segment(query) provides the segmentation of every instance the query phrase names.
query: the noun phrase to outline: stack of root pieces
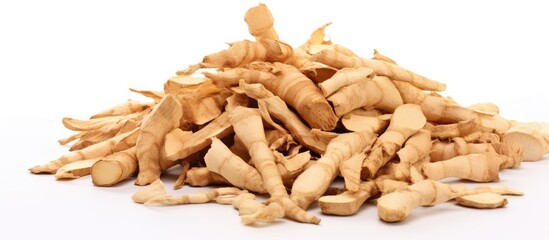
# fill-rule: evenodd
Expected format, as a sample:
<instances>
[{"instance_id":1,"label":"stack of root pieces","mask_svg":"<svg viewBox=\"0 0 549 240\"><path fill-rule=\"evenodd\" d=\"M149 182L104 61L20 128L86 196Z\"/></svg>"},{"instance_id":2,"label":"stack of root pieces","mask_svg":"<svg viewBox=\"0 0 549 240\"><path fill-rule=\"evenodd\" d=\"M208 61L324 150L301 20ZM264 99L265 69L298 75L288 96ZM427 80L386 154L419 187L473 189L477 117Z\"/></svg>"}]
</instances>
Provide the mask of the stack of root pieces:
<instances>
[{"instance_id":1,"label":"stack of root pieces","mask_svg":"<svg viewBox=\"0 0 549 240\"><path fill-rule=\"evenodd\" d=\"M320 218L305 211L316 201L324 214L353 215L367 200L377 200L378 216L385 222L404 221L414 208L455 200L459 205L476 208L497 208L507 205L506 195L522 195L519 191L503 186L490 185L471 188L461 184L451 185L438 180L456 178L477 182L498 182L500 170L517 167L524 161L536 161L549 151L549 126L541 123L520 123L502 118L496 105L488 103L465 107L437 93L446 89L445 84L424 77L404 68L388 57L374 50L373 58L362 58L343 46L325 40L324 31L329 24L322 26L312 33L307 42L296 48L280 40L273 26L273 17L265 5L261 4L246 11L245 22L256 41L244 40L230 43L227 49L205 56L201 62L193 64L165 82L163 92L130 89L149 98L150 102L129 101L94 115L85 121L65 117L62 123L76 134L60 141L63 145L75 141L67 154L49 163L31 168L30 172L55 174L56 178L76 178L90 174L95 186L111 186L136 176L135 185L145 186L131 197L137 203L167 205L215 202L234 206L239 212L242 223L271 222L283 217L300 222L319 224ZM224 185L188 195L175 196L167 193L160 179L162 172L179 166L181 174L174 187ZM337 179L343 179L345 189L334 189L331 184ZM255 193L267 198L265 202L257 201Z\"/></svg>"}]
</instances>

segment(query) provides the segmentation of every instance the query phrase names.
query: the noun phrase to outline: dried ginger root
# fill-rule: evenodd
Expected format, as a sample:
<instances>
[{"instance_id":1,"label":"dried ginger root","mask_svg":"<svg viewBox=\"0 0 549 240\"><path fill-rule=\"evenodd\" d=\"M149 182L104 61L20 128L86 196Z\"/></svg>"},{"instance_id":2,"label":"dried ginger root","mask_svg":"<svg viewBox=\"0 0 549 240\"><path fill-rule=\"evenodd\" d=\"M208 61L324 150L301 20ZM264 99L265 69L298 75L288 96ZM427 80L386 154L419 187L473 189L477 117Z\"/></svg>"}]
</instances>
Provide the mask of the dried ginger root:
<instances>
[{"instance_id":1,"label":"dried ginger root","mask_svg":"<svg viewBox=\"0 0 549 240\"><path fill-rule=\"evenodd\" d=\"M129 89L152 100L143 103L131 100L96 113L86 120L63 118L63 125L76 133L58 141L62 146L73 142L68 153L58 159L29 169L33 173L54 173L57 179L70 179L90 174L94 186L112 186L137 175L136 185L149 185L133 194L132 199L139 203L169 205L214 202L231 205L238 209L242 224L267 223L284 217L301 222L318 224L321 220L305 210L317 200L322 213L334 215L351 215L357 213L366 201L377 199L378 216L385 222L403 221L417 206L429 206L452 200L459 205L476 208L499 208L509 203L504 195L523 195L510 187L483 185L474 188L437 182L443 178L454 177L479 182L499 181L499 170L518 167L524 161L537 161L549 152L549 123L521 123L501 117L498 106L489 102L462 107L453 99L432 91L444 91L446 85L409 71L375 49L372 59L362 58L352 51L326 38L325 30L331 23L325 24L316 29L305 43L296 48L280 39L275 29L272 13L263 3L246 11L244 19L255 41L243 40L230 43L228 48L205 56L199 63L190 65L165 82L163 91ZM173 187L223 185L223 187L181 196L168 195L160 179L161 174L175 165L182 170ZM344 189L333 190L331 185L338 176L344 180ZM256 201L255 195L247 191L265 195L269 198L263 203Z\"/></svg>"}]
</instances>

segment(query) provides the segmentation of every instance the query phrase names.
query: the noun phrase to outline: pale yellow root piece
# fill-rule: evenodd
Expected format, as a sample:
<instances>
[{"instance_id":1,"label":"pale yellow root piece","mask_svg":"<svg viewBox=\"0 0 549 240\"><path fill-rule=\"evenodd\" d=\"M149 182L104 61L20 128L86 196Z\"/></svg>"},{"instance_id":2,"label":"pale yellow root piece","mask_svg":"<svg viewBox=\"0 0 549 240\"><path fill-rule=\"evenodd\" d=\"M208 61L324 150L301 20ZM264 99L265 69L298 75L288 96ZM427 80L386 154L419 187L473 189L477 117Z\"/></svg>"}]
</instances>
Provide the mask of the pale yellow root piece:
<instances>
[{"instance_id":1,"label":"pale yellow root piece","mask_svg":"<svg viewBox=\"0 0 549 240\"><path fill-rule=\"evenodd\" d=\"M379 53L377 49L374 49L373 51L373 55L372 59L382 61L393 64L397 65L397 63L392 59L380 53Z\"/></svg>"},{"instance_id":2,"label":"pale yellow root piece","mask_svg":"<svg viewBox=\"0 0 549 240\"><path fill-rule=\"evenodd\" d=\"M70 152L62 156L56 160L51 161L43 165L39 165L31 168L28 170L33 173L48 173L52 174L56 172L62 166L69 163L87 159L91 159L106 156L114 152L126 149L132 147L131 144L127 144L126 139L127 138L131 137L134 133L139 132L137 128L136 130L122 134L116 136L107 140L87 147L80 150Z\"/></svg>"},{"instance_id":3,"label":"pale yellow root piece","mask_svg":"<svg viewBox=\"0 0 549 240\"><path fill-rule=\"evenodd\" d=\"M70 151L81 149L80 147L86 147L87 144L92 145L106 140L126 131L130 131L138 127L143 119L150 111L150 109L146 109L146 110L136 113L131 114L126 116L127 118L122 119L115 123L103 126L97 129L90 130L81 136L79 141L72 146L71 145ZM83 146L76 146L80 144Z\"/></svg>"},{"instance_id":4,"label":"pale yellow root piece","mask_svg":"<svg viewBox=\"0 0 549 240\"><path fill-rule=\"evenodd\" d=\"M338 70L337 69L318 62L307 62L307 63L300 67L299 68L300 71L305 75L316 83L321 83L332 77Z\"/></svg>"},{"instance_id":5,"label":"pale yellow root piece","mask_svg":"<svg viewBox=\"0 0 549 240\"><path fill-rule=\"evenodd\" d=\"M179 102L181 103L183 111L183 117L180 123L180 127L187 126L191 124L202 125L214 119L220 115L224 106L226 98L233 94L232 92L226 89L222 89L218 87L211 81L206 81L196 86L196 89L188 90L182 90L175 95Z\"/></svg>"},{"instance_id":6,"label":"pale yellow root piece","mask_svg":"<svg viewBox=\"0 0 549 240\"><path fill-rule=\"evenodd\" d=\"M397 107L402 105L403 101L398 91L393 82L389 78L380 76L375 76L372 80L366 79L350 85L341 88L329 97L328 100L333 104L335 113L338 117L350 112L355 109L362 107L368 109L376 108L388 113L392 113Z\"/></svg>"},{"instance_id":7,"label":"pale yellow root piece","mask_svg":"<svg viewBox=\"0 0 549 240\"><path fill-rule=\"evenodd\" d=\"M229 48L225 50L205 56L200 64L204 68L220 68L227 67L229 68L242 67L256 61L275 62L284 62L292 56L293 52L293 48L289 45L281 41L268 39L263 39L256 42L245 40L234 42L229 44Z\"/></svg>"},{"instance_id":8,"label":"pale yellow root piece","mask_svg":"<svg viewBox=\"0 0 549 240\"><path fill-rule=\"evenodd\" d=\"M317 131L313 131L301 121L299 117L289 109L284 101L279 97L274 95L260 84L248 84L241 81L240 86L248 96L257 100L258 102L260 112L264 119L273 117L282 123L286 129L290 132L292 136L298 143L319 154L323 154L329 141L338 135L330 132Z\"/></svg>"},{"instance_id":9,"label":"pale yellow root piece","mask_svg":"<svg viewBox=\"0 0 549 240\"><path fill-rule=\"evenodd\" d=\"M366 156L365 152L354 153L350 158L344 160L340 163L339 168L340 175L344 177L345 188L347 191L354 192L359 191L360 184L361 180L361 176L362 164Z\"/></svg>"},{"instance_id":10,"label":"pale yellow root piece","mask_svg":"<svg viewBox=\"0 0 549 240\"><path fill-rule=\"evenodd\" d=\"M239 212L242 224L249 225L254 224L258 222L272 222L283 217L284 217L284 210L277 202L272 202L267 205L260 203L255 200L255 195L250 193L241 193L235 197L231 200L232 204Z\"/></svg>"},{"instance_id":11,"label":"pale yellow root piece","mask_svg":"<svg viewBox=\"0 0 549 240\"><path fill-rule=\"evenodd\" d=\"M267 192L263 185L263 179L257 170L253 167L249 165L240 158L232 153L227 146L217 138L212 138L211 148L208 151L204 158L208 170L221 175L230 182L233 186L254 192L261 193L265 193Z\"/></svg>"},{"instance_id":12,"label":"pale yellow root piece","mask_svg":"<svg viewBox=\"0 0 549 240\"><path fill-rule=\"evenodd\" d=\"M426 123L426 119L418 105L410 104L406 104L397 108L394 113L388 128L376 141L373 146L368 157L363 164L362 175L362 179L372 179L378 170L393 158L400 149L406 140L422 128Z\"/></svg>"},{"instance_id":13,"label":"pale yellow root piece","mask_svg":"<svg viewBox=\"0 0 549 240\"><path fill-rule=\"evenodd\" d=\"M96 158L92 159L83 160L75 162L74 162L67 164L60 168L59 168L55 174L55 178L58 179L75 179L83 176L88 175L91 173L91 169L94 163L95 163L101 158Z\"/></svg>"},{"instance_id":14,"label":"pale yellow root piece","mask_svg":"<svg viewBox=\"0 0 549 240\"><path fill-rule=\"evenodd\" d=\"M484 131L494 132L501 135L505 134L512 126L513 128L513 121L508 120L503 118L499 115L495 115L491 116L483 114L478 114L478 117L480 124Z\"/></svg>"},{"instance_id":15,"label":"pale yellow root piece","mask_svg":"<svg viewBox=\"0 0 549 240\"><path fill-rule=\"evenodd\" d=\"M190 168L190 164L186 161L182 161L180 164L181 166L181 170L180 174L175 182L173 186L173 189L176 190L180 189L184 186L187 173L188 172Z\"/></svg>"},{"instance_id":16,"label":"pale yellow root piece","mask_svg":"<svg viewBox=\"0 0 549 240\"><path fill-rule=\"evenodd\" d=\"M446 160L462 155L477 153L497 153L492 144L488 143L466 143L463 139L457 138L453 142L449 143L435 140L432 145L432 150L430 154L431 161L434 162Z\"/></svg>"},{"instance_id":17,"label":"pale yellow root piece","mask_svg":"<svg viewBox=\"0 0 549 240\"><path fill-rule=\"evenodd\" d=\"M343 216L347 216L355 214L360 208L366 200L378 193L377 187L373 181L369 181L360 184L359 190L355 192L347 191L337 195L323 196L319 198L318 202L322 213L326 214Z\"/></svg>"},{"instance_id":18,"label":"pale yellow root piece","mask_svg":"<svg viewBox=\"0 0 549 240\"><path fill-rule=\"evenodd\" d=\"M135 192L132 196L132 200L137 203L152 205L170 205L193 204L206 203L211 201L220 196L231 195L236 195L242 192L240 189L232 187L228 187L213 189L203 192L194 193L186 195L174 196L167 194L164 185L159 178L149 185Z\"/></svg>"},{"instance_id":19,"label":"pale yellow root piece","mask_svg":"<svg viewBox=\"0 0 549 240\"><path fill-rule=\"evenodd\" d=\"M482 153L480 154L471 154L455 157L451 159L437 162L424 164L422 169L423 173L428 179L435 180L443 179L449 177L454 177L471 180L477 182L488 182L499 181L499 173L500 167L508 157L492 153Z\"/></svg>"},{"instance_id":20,"label":"pale yellow root piece","mask_svg":"<svg viewBox=\"0 0 549 240\"><path fill-rule=\"evenodd\" d=\"M69 136L69 137L63 139L59 139L58 142L61 145L65 145L69 143L78 139L85 134L86 134L86 131L81 131Z\"/></svg>"},{"instance_id":21,"label":"pale yellow root piece","mask_svg":"<svg viewBox=\"0 0 549 240\"><path fill-rule=\"evenodd\" d=\"M127 115L133 113L140 112L146 109L151 107L153 105L150 103L142 103L138 101L132 100L128 100L127 102L120 104L108 109L106 109L98 113L93 115L90 117L91 119L115 116L122 116Z\"/></svg>"},{"instance_id":22,"label":"pale yellow root piece","mask_svg":"<svg viewBox=\"0 0 549 240\"><path fill-rule=\"evenodd\" d=\"M543 158L544 154L549 153L549 145L546 139L549 139L549 135L545 135L541 132L533 128L526 125L519 125L509 129L503 137L503 143L508 144L517 144L521 145L523 150L522 154L522 158L526 161L537 161Z\"/></svg>"},{"instance_id":23,"label":"pale yellow root piece","mask_svg":"<svg viewBox=\"0 0 549 240\"><path fill-rule=\"evenodd\" d=\"M328 102L323 96L314 83L293 66L280 63L260 63L256 62L250 66L254 69L264 71L273 74L278 77L271 81L265 81L261 82L267 89L285 101L288 105L292 106L309 125L312 128L318 128L322 130L331 130L335 128L338 121L338 117L334 113L332 108Z\"/></svg>"},{"instance_id":24,"label":"pale yellow root piece","mask_svg":"<svg viewBox=\"0 0 549 240\"><path fill-rule=\"evenodd\" d=\"M62 120L64 126L68 129L75 131L89 131L98 129L105 126L115 125L117 123L124 120L131 119L140 115L139 113L132 113L132 114L121 116L110 116L104 117L85 120L81 120L72 118L64 117Z\"/></svg>"},{"instance_id":25,"label":"pale yellow root piece","mask_svg":"<svg viewBox=\"0 0 549 240\"><path fill-rule=\"evenodd\" d=\"M249 33L256 38L257 41L264 39L278 40L279 38L274 27L274 19L270 11L265 4L260 3L258 6L248 9L244 17L245 22L248 26Z\"/></svg>"},{"instance_id":26,"label":"pale yellow root piece","mask_svg":"<svg viewBox=\"0 0 549 240\"><path fill-rule=\"evenodd\" d=\"M499 108L496 104L492 103L478 103L469 106L467 107L478 113L490 115L495 115L499 114Z\"/></svg>"},{"instance_id":27,"label":"pale yellow root piece","mask_svg":"<svg viewBox=\"0 0 549 240\"><path fill-rule=\"evenodd\" d=\"M341 163L347 159L351 158L353 154L361 152L372 145L376 139L375 134L367 132L356 132L341 134L330 141L324 154L316 163L307 169L297 178L292 187L290 198L302 209L307 209L312 202L317 200L329 187L337 175Z\"/></svg>"},{"instance_id":28,"label":"pale yellow root piece","mask_svg":"<svg viewBox=\"0 0 549 240\"><path fill-rule=\"evenodd\" d=\"M175 97L171 95L167 95L155 106L151 112L143 121L141 125L141 132L137 139L136 148L136 154L139 167L137 179L135 183L137 185L147 185L158 179L163 169L167 168L166 166L173 166L174 162L164 160L161 154L161 150L164 143L164 138L167 133L178 127L182 116L182 109L180 104Z\"/></svg>"},{"instance_id":29,"label":"pale yellow root piece","mask_svg":"<svg viewBox=\"0 0 549 240\"><path fill-rule=\"evenodd\" d=\"M186 174L186 178L184 182L185 183L191 186L200 187L212 185L232 185L225 178L218 174L210 171L205 167L196 167L188 170Z\"/></svg>"},{"instance_id":30,"label":"pale yellow root piece","mask_svg":"<svg viewBox=\"0 0 549 240\"><path fill-rule=\"evenodd\" d=\"M460 205L468 207L483 209L490 209L504 207L508 202L506 198L501 195L496 193L487 192L485 193L481 193L477 194L460 196L455 198L456 202Z\"/></svg>"},{"instance_id":31,"label":"pale yellow root piece","mask_svg":"<svg viewBox=\"0 0 549 240\"><path fill-rule=\"evenodd\" d=\"M375 133L380 133L388 127L392 115L388 114L377 116L364 116L357 114L355 114L356 110L354 110L346 114L341 117L341 122L346 129L350 131L369 131Z\"/></svg>"},{"instance_id":32,"label":"pale yellow root piece","mask_svg":"<svg viewBox=\"0 0 549 240\"><path fill-rule=\"evenodd\" d=\"M467 189L467 190L463 192L463 195L470 195L488 192L503 195L507 195L520 196L525 195L521 192L513 188L505 186L497 185L482 185L471 189Z\"/></svg>"},{"instance_id":33,"label":"pale yellow root piece","mask_svg":"<svg viewBox=\"0 0 549 240\"><path fill-rule=\"evenodd\" d=\"M431 136L430 131L424 129L420 129L420 130L409 138L404 145L404 147L397 152L397 154L400 160L400 163L403 163L411 165L427 157L432 150L431 143Z\"/></svg>"},{"instance_id":34,"label":"pale yellow root piece","mask_svg":"<svg viewBox=\"0 0 549 240\"><path fill-rule=\"evenodd\" d=\"M118 152L112 154L102 158L92 166L91 170L91 174L92 182L95 186L112 186L126 179L136 173L138 167L135 147L133 147L126 150Z\"/></svg>"},{"instance_id":35,"label":"pale yellow root piece","mask_svg":"<svg viewBox=\"0 0 549 240\"><path fill-rule=\"evenodd\" d=\"M284 185L290 188L293 184L298 175L300 175L310 164L314 164L317 162L310 160L311 156L309 151L304 152L296 154L293 156L284 156L281 152L273 151L274 156L275 154L277 168L281 176Z\"/></svg>"},{"instance_id":36,"label":"pale yellow root piece","mask_svg":"<svg viewBox=\"0 0 549 240\"><path fill-rule=\"evenodd\" d=\"M214 73L206 72L202 73L208 78L211 79L217 86L224 87L236 86L239 85L240 80L244 80L247 83L259 83L269 81L275 81L276 76L274 74L267 72L256 70L244 68L232 68L230 69L226 69L222 71Z\"/></svg>"},{"instance_id":37,"label":"pale yellow root piece","mask_svg":"<svg viewBox=\"0 0 549 240\"><path fill-rule=\"evenodd\" d=\"M297 206L290 200L275 163L275 158L268 146L265 138L261 116L258 110L242 107L237 107L232 112L230 116L230 120L236 134L248 149L251 157L251 161L260 173L264 183L264 186L270 195L271 201L279 203L285 209L285 216L300 222L319 224L320 220L318 217L309 214Z\"/></svg>"},{"instance_id":38,"label":"pale yellow root piece","mask_svg":"<svg viewBox=\"0 0 549 240\"><path fill-rule=\"evenodd\" d=\"M140 94L144 96L152 99L156 102L158 102L167 95L165 93L161 91L143 90L139 90L131 88L129 88L130 91L136 93Z\"/></svg>"},{"instance_id":39,"label":"pale yellow root piece","mask_svg":"<svg viewBox=\"0 0 549 240\"><path fill-rule=\"evenodd\" d=\"M378 216L379 214L380 219L386 222L398 222L407 218L413 209L419 206L432 206L452 199L460 195L464 187L452 186L432 180L423 180L412 185L402 190L397 191L384 195L377 200Z\"/></svg>"},{"instance_id":40,"label":"pale yellow root piece","mask_svg":"<svg viewBox=\"0 0 549 240\"><path fill-rule=\"evenodd\" d=\"M394 83L401 95L404 103L411 103L420 105L423 112L429 122L440 123L444 124L447 123L457 123L457 122L470 120L476 118L477 114L472 110L456 104L452 100L424 92L419 88L407 82L401 81L394 81Z\"/></svg>"},{"instance_id":41,"label":"pale yellow root piece","mask_svg":"<svg viewBox=\"0 0 549 240\"><path fill-rule=\"evenodd\" d=\"M203 83L207 81L207 78L202 77L198 77L185 75L180 75L182 76L175 76L168 79L164 84L164 91L165 93L174 95L179 93L186 92L191 92L196 89Z\"/></svg>"},{"instance_id":42,"label":"pale yellow root piece","mask_svg":"<svg viewBox=\"0 0 549 240\"><path fill-rule=\"evenodd\" d=\"M377 177L374 181L378 190L382 195L390 193L404 189L408 187L409 185L407 182L396 180L391 179L385 176L379 176L381 177Z\"/></svg>"},{"instance_id":43,"label":"pale yellow root piece","mask_svg":"<svg viewBox=\"0 0 549 240\"><path fill-rule=\"evenodd\" d=\"M373 69L376 75L386 76L392 79L401 81L408 82L421 89L435 91L442 91L446 89L446 85L442 83L434 81L412 72L398 65L382 61L371 59L365 59L357 57L350 57L334 50L326 49L328 50L323 50L313 56L312 60L320 62L340 69L348 67L367 67Z\"/></svg>"},{"instance_id":44,"label":"pale yellow root piece","mask_svg":"<svg viewBox=\"0 0 549 240\"><path fill-rule=\"evenodd\" d=\"M441 124L437 125L427 124L425 128L430 130L432 138L443 139L453 139L458 137L462 137L466 138L469 136L474 137L482 131L480 123L480 120L474 118L469 120L468 120L450 124Z\"/></svg>"},{"instance_id":45,"label":"pale yellow root piece","mask_svg":"<svg viewBox=\"0 0 549 240\"><path fill-rule=\"evenodd\" d=\"M357 68L344 68L337 71L331 78L324 81L318 85L322 92L325 98L331 95L336 91L344 86L348 86L361 81L367 81L367 79L372 79L375 75L372 69L364 67Z\"/></svg>"}]
</instances>

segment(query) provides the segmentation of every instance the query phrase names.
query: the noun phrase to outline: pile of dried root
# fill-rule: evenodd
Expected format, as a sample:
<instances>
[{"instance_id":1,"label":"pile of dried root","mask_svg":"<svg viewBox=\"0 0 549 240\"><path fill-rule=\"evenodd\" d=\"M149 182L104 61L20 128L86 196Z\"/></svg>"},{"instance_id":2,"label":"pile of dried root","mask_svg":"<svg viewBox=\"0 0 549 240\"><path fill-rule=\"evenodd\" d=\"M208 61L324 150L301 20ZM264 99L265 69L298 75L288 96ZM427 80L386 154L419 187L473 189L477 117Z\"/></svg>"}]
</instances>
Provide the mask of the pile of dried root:
<instances>
[{"instance_id":1,"label":"pile of dried root","mask_svg":"<svg viewBox=\"0 0 549 240\"><path fill-rule=\"evenodd\" d=\"M392 222L404 220L415 207L432 205L452 200L463 206L479 208L498 208L508 203L504 195L522 195L518 191L502 186L483 186L474 188L443 183L436 180L452 177L479 182L496 182L500 170L519 166L522 162L539 160L548 152L549 126L538 123L520 123L499 117L497 106L489 103L463 107L451 99L437 94L446 88L445 84L434 81L405 69L389 58L375 51L372 59L361 58L347 48L324 40L325 25L315 30L305 45L295 48L280 40L273 26L273 18L266 6L261 4L246 11L245 20L256 41L245 40L229 44L228 49L205 56L201 62L190 66L166 82L162 92L132 90L152 99L146 103L129 101L94 115L86 120L63 118L63 125L77 133L58 142L64 145L74 141L69 153L49 163L31 168L30 172L55 174L56 178L76 178L90 174L95 186L111 186L137 175L135 184L148 186L136 192L132 198L135 202L149 204L177 204L213 202L232 205L238 209L243 223L268 222L284 217L298 221L317 224L321 219L306 212L311 203L317 201L325 214L348 215L355 214L365 201L377 199L378 215L383 221ZM174 187L217 185L228 186L188 195L174 196L167 194L160 178L162 173L179 164L181 174ZM330 186L337 177L343 177L345 188L335 192ZM257 202L254 194L268 196L268 202Z\"/></svg>"}]
</instances>

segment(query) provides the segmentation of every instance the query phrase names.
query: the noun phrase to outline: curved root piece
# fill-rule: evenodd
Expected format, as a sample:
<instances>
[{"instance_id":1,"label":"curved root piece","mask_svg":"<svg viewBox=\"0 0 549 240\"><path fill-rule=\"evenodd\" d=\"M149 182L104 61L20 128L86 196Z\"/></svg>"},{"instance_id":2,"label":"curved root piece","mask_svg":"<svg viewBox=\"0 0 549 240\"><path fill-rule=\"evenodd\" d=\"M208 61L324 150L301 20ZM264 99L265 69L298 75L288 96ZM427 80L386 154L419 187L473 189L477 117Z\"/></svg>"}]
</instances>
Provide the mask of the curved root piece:
<instances>
[{"instance_id":1,"label":"curved root piece","mask_svg":"<svg viewBox=\"0 0 549 240\"><path fill-rule=\"evenodd\" d=\"M210 171L205 167L196 167L188 170L186 174L186 179L185 177L184 183L188 184L191 186L200 187L212 185L232 185L225 178L218 174Z\"/></svg>"},{"instance_id":2,"label":"curved root piece","mask_svg":"<svg viewBox=\"0 0 549 240\"><path fill-rule=\"evenodd\" d=\"M248 9L245 14L244 19L248 27L249 33L256 38L257 41L264 39L278 40L279 38L274 27L274 19L271 12L265 4L260 3L258 6Z\"/></svg>"},{"instance_id":3,"label":"curved root piece","mask_svg":"<svg viewBox=\"0 0 549 240\"><path fill-rule=\"evenodd\" d=\"M79 161L67 164L60 168L59 168L55 174L55 178L58 179L75 179L90 174L92 166L98 161L99 161L99 158L94 158L96 159L91 159Z\"/></svg>"},{"instance_id":4,"label":"curved root piece","mask_svg":"<svg viewBox=\"0 0 549 240\"><path fill-rule=\"evenodd\" d=\"M428 179L437 180L449 177L456 177L470 180L478 182L486 182L499 181L499 172L501 164L506 160L506 156L502 156L494 153L485 153L481 154L471 154L455 157L451 159L437 162L424 164L422 169L423 173Z\"/></svg>"},{"instance_id":5,"label":"curved root piece","mask_svg":"<svg viewBox=\"0 0 549 240\"><path fill-rule=\"evenodd\" d=\"M373 181L368 181L370 182L361 183L359 190L355 192L346 191L338 195L324 196L319 198L318 202L322 212L325 214L345 216L352 215L356 213L360 208L365 201L378 193L376 185Z\"/></svg>"},{"instance_id":6,"label":"curved root piece","mask_svg":"<svg viewBox=\"0 0 549 240\"><path fill-rule=\"evenodd\" d=\"M460 195L463 190L461 188L452 186L432 180L424 180L410 186L405 189L387 194L379 198L377 202L378 214L381 219L386 222L398 222L407 218L413 209L419 206L432 206L452 199Z\"/></svg>"},{"instance_id":7,"label":"curved root piece","mask_svg":"<svg viewBox=\"0 0 549 240\"><path fill-rule=\"evenodd\" d=\"M460 205L468 207L483 209L491 209L495 208L504 207L508 202L506 198L501 195L496 193L487 192L485 193L481 193L477 194L460 196L455 198L456 202Z\"/></svg>"},{"instance_id":8,"label":"curved root piece","mask_svg":"<svg viewBox=\"0 0 549 240\"><path fill-rule=\"evenodd\" d=\"M268 39L263 39L256 42L245 40L234 42L229 44L229 48L225 50L205 56L201 64L203 67L212 68L220 68L227 67L232 68L245 66L255 61L278 62L283 62L289 59L293 53L293 48L289 45L281 41Z\"/></svg>"},{"instance_id":9,"label":"curved root piece","mask_svg":"<svg viewBox=\"0 0 549 240\"><path fill-rule=\"evenodd\" d=\"M539 131L533 128L527 126L523 126L519 125L508 130L503 137L503 143L511 145L512 144L519 144L523 148L522 157L525 161L536 161L541 159L545 153L549 152L549 145L545 138L549 135L545 136Z\"/></svg>"}]
</instances>

